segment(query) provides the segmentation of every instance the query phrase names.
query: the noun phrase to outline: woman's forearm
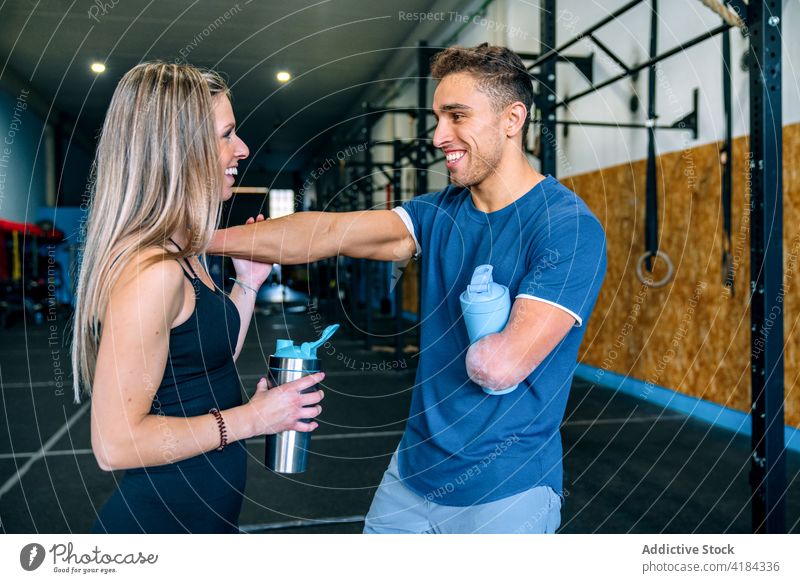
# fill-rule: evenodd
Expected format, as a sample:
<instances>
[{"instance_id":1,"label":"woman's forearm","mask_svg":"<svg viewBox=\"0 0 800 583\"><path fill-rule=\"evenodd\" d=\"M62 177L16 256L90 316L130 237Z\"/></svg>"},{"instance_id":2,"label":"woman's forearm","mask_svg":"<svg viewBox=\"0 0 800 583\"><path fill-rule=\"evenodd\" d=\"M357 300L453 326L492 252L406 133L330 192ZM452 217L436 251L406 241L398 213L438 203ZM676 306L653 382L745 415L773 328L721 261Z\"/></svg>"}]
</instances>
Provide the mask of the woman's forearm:
<instances>
[{"instance_id":1,"label":"woman's forearm","mask_svg":"<svg viewBox=\"0 0 800 583\"><path fill-rule=\"evenodd\" d=\"M130 427L129 431L116 431L113 438L93 439L93 449L100 467L106 471L163 465L183 460L214 450L220 446L220 431L215 416L208 414L192 417L177 417L153 414L149 414ZM221 412L226 428L228 443L251 437L253 433L252 422L246 405L241 405Z\"/></svg>"},{"instance_id":2,"label":"woman's forearm","mask_svg":"<svg viewBox=\"0 0 800 583\"><path fill-rule=\"evenodd\" d=\"M416 252L416 241L397 213L386 210L363 210L348 212L300 212L276 219L238 226L215 232L207 252L211 254L223 255L255 261L291 265L315 262L321 259L342 255L350 257L390 261L398 261L411 258Z\"/></svg>"}]
</instances>

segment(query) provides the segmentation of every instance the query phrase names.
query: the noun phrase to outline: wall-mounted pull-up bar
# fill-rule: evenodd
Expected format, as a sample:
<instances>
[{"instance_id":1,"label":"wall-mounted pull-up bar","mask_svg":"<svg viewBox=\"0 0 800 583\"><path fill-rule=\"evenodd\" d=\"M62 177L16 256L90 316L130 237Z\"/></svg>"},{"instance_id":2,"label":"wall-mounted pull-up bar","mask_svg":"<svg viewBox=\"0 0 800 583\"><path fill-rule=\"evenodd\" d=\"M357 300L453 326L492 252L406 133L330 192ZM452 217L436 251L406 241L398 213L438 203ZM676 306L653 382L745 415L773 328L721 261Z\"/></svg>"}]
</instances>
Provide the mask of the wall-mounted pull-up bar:
<instances>
[{"instance_id":1,"label":"wall-mounted pull-up bar","mask_svg":"<svg viewBox=\"0 0 800 583\"><path fill-rule=\"evenodd\" d=\"M676 46L660 55L653 57L642 63L629 68L627 71L606 80L574 95L568 97L555 104L555 107L563 107L576 100L588 95L596 92L620 80L624 79L690 48L700 43L728 30L731 26L728 23L701 34L687 42Z\"/></svg>"},{"instance_id":2,"label":"wall-mounted pull-up bar","mask_svg":"<svg viewBox=\"0 0 800 583\"><path fill-rule=\"evenodd\" d=\"M683 117L677 120L670 125L659 125L650 120L639 123L627 122L613 122L591 121L567 120L556 120L556 125L560 125L569 127L574 126L601 127L628 129L647 129L687 131L692 132L693 139L697 139L699 134L698 112L699 92L696 87L693 92L693 109ZM536 119L533 123L541 123L541 119Z\"/></svg>"},{"instance_id":3,"label":"wall-mounted pull-up bar","mask_svg":"<svg viewBox=\"0 0 800 583\"><path fill-rule=\"evenodd\" d=\"M628 11L642 2L644 0L633 0L597 23L565 43L555 48L548 50L539 56L532 64L527 67L529 71L558 57L568 48L579 42L607 24L615 20ZM541 26L545 26L544 18ZM548 46L553 47L554 43Z\"/></svg>"},{"instance_id":4,"label":"wall-mounted pull-up bar","mask_svg":"<svg viewBox=\"0 0 800 583\"><path fill-rule=\"evenodd\" d=\"M555 60L572 64L590 83L593 81L594 54L583 56L557 55ZM537 61L541 55L533 53L518 52L517 55L524 61ZM537 74L531 73L532 79L538 79ZM529 66L528 71L532 70Z\"/></svg>"}]
</instances>

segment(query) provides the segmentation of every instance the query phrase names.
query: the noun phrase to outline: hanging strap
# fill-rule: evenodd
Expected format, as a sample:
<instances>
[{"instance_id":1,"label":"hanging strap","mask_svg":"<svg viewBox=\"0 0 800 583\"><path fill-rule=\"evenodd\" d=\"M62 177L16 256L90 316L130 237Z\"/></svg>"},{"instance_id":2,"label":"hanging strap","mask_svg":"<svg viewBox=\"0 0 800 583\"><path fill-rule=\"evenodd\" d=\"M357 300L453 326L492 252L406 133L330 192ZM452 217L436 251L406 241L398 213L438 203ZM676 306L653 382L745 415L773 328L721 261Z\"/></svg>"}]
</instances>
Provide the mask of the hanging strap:
<instances>
[{"instance_id":1,"label":"hanging strap","mask_svg":"<svg viewBox=\"0 0 800 583\"><path fill-rule=\"evenodd\" d=\"M663 287L671 281L674 274L674 269L669 256L658 248L658 215L656 149L655 145L656 101L656 65L652 64L648 70L648 154L646 166L645 231L644 236L645 250L638 260L636 267L636 274L641 283L649 287L656 288ZM657 52L658 9L657 0L651 0L651 7L650 58L655 59ZM652 274L654 261L657 256L666 266L666 273L660 280L653 280ZM644 274L645 267L649 275Z\"/></svg>"},{"instance_id":2,"label":"hanging strap","mask_svg":"<svg viewBox=\"0 0 800 583\"><path fill-rule=\"evenodd\" d=\"M730 31L724 31L723 36L723 93L725 124L725 134L724 145L720 152L720 162L722 166L721 193L721 199L723 215L723 226L724 232L722 258L722 284L730 289L732 297L735 289L734 284L735 267L732 254L731 226L732 220L732 168L733 170L731 91L732 83Z\"/></svg>"},{"instance_id":3,"label":"hanging strap","mask_svg":"<svg viewBox=\"0 0 800 583\"><path fill-rule=\"evenodd\" d=\"M652 273L653 269L653 260L658 253L658 213L657 190L657 177L655 143L655 132L653 128L648 129L648 154L646 172L646 184L645 225L645 251L647 254L646 266L648 272Z\"/></svg>"},{"instance_id":4,"label":"hanging strap","mask_svg":"<svg viewBox=\"0 0 800 583\"><path fill-rule=\"evenodd\" d=\"M648 254L646 265L648 272L652 273L653 265L653 260L658 252L658 215L655 134L656 108L656 66L652 65L649 69L648 73L648 122L650 126L648 130L648 151L646 171L645 241L645 250ZM658 17L656 0L652 0L650 43L650 59L655 58L657 50L657 35Z\"/></svg>"}]
</instances>

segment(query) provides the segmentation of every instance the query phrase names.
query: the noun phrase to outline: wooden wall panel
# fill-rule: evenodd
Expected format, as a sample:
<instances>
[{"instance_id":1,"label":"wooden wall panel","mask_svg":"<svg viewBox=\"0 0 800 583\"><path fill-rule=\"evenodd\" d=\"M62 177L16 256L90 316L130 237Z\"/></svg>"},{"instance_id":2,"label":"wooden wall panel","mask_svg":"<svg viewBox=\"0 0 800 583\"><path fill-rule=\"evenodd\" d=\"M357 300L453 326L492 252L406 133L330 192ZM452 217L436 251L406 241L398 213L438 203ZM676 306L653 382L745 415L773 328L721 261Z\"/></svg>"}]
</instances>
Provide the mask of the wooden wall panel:
<instances>
[{"instance_id":1,"label":"wooden wall panel","mask_svg":"<svg viewBox=\"0 0 800 583\"><path fill-rule=\"evenodd\" d=\"M747 412L750 406L750 320L747 298L749 283L749 233L746 137L734 141L732 247L736 268L734 293L722 285L721 262L723 231L718 143L659 156L660 249L667 252L675 263L674 281L659 290L642 285L635 276L636 262L644 250L645 162L640 161L562 179L563 184L580 194L602 222L607 234L609 263L607 277L588 327L581 353L581 361ZM800 342L797 321L800 305L800 226L800 209L797 202L800 191L800 173L794 160L800 159L800 124L784 127L784 172L785 364L786 422L800 427L800 394L797 388ZM663 265L655 264L655 276L662 274Z\"/></svg>"},{"instance_id":2,"label":"wooden wall panel","mask_svg":"<svg viewBox=\"0 0 800 583\"><path fill-rule=\"evenodd\" d=\"M403 310L417 314L419 309L418 262L411 259L406 265L402 276L403 286Z\"/></svg>"}]
</instances>

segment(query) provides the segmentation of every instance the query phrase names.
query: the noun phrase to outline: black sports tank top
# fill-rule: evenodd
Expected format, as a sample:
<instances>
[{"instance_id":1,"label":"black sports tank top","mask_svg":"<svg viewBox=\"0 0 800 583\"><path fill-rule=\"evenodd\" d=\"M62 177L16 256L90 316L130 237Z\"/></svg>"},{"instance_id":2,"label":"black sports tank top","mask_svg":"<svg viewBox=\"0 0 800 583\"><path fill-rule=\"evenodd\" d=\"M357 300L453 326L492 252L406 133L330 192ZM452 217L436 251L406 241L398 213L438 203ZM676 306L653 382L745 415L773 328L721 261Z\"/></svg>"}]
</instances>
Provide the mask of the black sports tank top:
<instances>
[{"instance_id":1,"label":"black sports tank top","mask_svg":"<svg viewBox=\"0 0 800 583\"><path fill-rule=\"evenodd\" d=\"M164 464L127 470L116 491L104 505L91 532L162 533L190 532L199 533L236 532L246 480L247 454L244 441L240 440L229 444L222 452L215 450L169 464L170 451L164 450ZM151 408L152 414L179 417L187 417L207 414L212 407L223 410L240 405L242 401L239 381L233 358L241 323L237 309L231 300L220 291L213 291L204 284L187 262L188 271L183 270L195 290L195 308L188 320L170 330L168 359L161 384L157 390ZM154 431L169 431L169 424L156 424ZM164 444L170 444L169 435L164 435Z\"/></svg>"},{"instance_id":2,"label":"black sports tank top","mask_svg":"<svg viewBox=\"0 0 800 583\"><path fill-rule=\"evenodd\" d=\"M180 263L185 275L194 288L195 306L190 318L170 330L168 358L163 377L151 405L151 414L158 415L188 417L207 414L213 407L222 410L242 405L242 397L239 380L233 358L240 328L240 317L234 304L223 292L207 287L188 263ZM141 473L152 474L177 471L183 475L194 489L216 496L231 487L243 490L246 471L246 455L244 440L231 443L221 452L215 450L177 462L158 466L128 470L128 475Z\"/></svg>"}]
</instances>

